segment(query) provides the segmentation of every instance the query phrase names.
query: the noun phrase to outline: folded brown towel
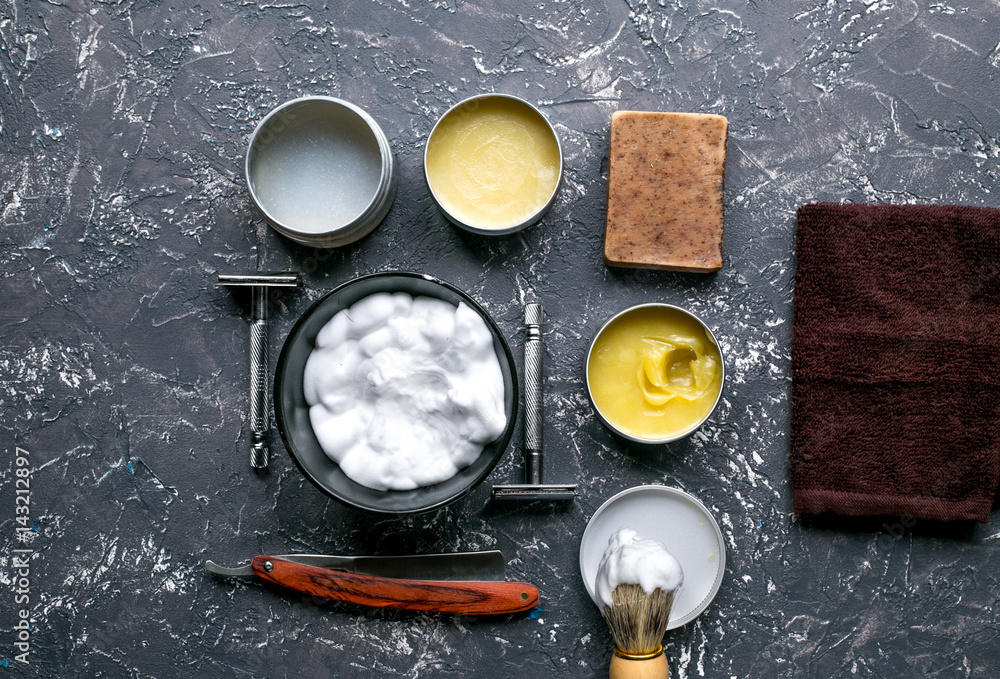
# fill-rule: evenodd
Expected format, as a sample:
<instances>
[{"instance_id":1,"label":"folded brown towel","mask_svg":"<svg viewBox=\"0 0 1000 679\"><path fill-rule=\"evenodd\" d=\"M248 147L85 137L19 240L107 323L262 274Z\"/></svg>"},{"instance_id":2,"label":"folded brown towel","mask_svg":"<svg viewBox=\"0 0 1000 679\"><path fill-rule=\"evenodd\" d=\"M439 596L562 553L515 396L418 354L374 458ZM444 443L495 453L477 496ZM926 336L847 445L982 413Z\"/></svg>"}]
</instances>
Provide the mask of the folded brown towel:
<instances>
[{"instance_id":1,"label":"folded brown towel","mask_svg":"<svg viewBox=\"0 0 1000 679\"><path fill-rule=\"evenodd\" d=\"M798 209L792 360L791 475L795 513L833 513L855 516L908 516L918 519L987 521L1000 478L1000 210L975 207L811 204Z\"/></svg>"}]
</instances>

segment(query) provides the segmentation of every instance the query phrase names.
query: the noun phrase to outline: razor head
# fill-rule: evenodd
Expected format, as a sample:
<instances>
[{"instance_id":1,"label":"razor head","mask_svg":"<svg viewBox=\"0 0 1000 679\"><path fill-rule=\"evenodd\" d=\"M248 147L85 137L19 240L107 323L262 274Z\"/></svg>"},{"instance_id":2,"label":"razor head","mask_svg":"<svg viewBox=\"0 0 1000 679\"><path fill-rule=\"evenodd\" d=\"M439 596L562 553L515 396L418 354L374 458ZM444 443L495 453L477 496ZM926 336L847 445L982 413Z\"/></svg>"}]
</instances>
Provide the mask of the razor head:
<instances>
[{"instance_id":1,"label":"razor head","mask_svg":"<svg viewBox=\"0 0 1000 679\"><path fill-rule=\"evenodd\" d=\"M493 497L497 499L505 499L527 501L567 501L574 500L577 496L577 484L560 485L550 484L511 484L509 485L497 485L493 487Z\"/></svg>"},{"instance_id":2,"label":"razor head","mask_svg":"<svg viewBox=\"0 0 1000 679\"><path fill-rule=\"evenodd\" d=\"M302 287L302 276L296 272L253 272L246 273L217 274L215 284L230 287L269 287L292 288Z\"/></svg>"}]
</instances>

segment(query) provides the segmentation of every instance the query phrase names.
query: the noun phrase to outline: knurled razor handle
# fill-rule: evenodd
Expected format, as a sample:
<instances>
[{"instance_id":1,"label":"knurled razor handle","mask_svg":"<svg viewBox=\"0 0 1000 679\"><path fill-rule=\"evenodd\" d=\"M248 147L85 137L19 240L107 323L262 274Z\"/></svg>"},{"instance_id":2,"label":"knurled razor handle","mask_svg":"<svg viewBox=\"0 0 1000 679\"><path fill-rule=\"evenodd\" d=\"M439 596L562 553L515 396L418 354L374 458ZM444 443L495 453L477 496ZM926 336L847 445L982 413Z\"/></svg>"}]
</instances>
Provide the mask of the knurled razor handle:
<instances>
[{"instance_id":1,"label":"knurled razor handle","mask_svg":"<svg viewBox=\"0 0 1000 679\"><path fill-rule=\"evenodd\" d=\"M268 469L270 454L267 441L270 419L269 391L267 387L269 363L268 337L265 319L256 319L251 322L250 335L250 398L251 466L255 469Z\"/></svg>"},{"instance_id":2,"label":"knurled razor handle","mask_svg":"<svg viewBox=\"0 0 1000 679\"><path fill-rule=\"evenodd\" d=\"M525 466L526 484L542 484L542 434L543 398L542 383L543 351L541 335L541 326L543 314L541 303L527 303L525 307L526 338L524 348L524 365L525 383L524 388L525 410L524 440L525 452Z\"/></svg>"}]
</instances>

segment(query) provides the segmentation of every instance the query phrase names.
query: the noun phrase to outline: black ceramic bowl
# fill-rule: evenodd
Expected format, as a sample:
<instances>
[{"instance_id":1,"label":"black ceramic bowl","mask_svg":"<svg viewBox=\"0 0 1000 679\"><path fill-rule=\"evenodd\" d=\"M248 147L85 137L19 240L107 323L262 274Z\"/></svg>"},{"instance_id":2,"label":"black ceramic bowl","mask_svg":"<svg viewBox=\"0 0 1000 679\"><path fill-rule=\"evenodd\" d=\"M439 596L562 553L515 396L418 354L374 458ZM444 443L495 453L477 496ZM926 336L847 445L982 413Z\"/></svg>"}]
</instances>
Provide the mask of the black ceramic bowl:
<instances>
[{"instance_id":1,"label":"black ceramic bowl","mask_svg":"<svg viewBox=\"0 0 1000 679\"><path fill-rule=\"evenodd\" d=\"M408 272L376 273L355 279L336 288L315 302L294 325L284 344L277 362L274 390L274 409L279 431L291 458L309 480L327 495L351 507L379 514L413 514L437 509L463 497L486 478L501 458L511 438L517 417L518 401L518 383L512 354L497 325L476 301L454 286L426 275ZM313 350L318 332L337 312L372 294L380 292L405 292L412 295L441 299L457 306L461 301L480 314L491 331L504 382L504 402L507 424L501 436L486 447L473 463L444 482L407 491L381 491L368 488L353 481L322 450L312 428L303 388L303 377L306 361Z\"/></svg>"}]
</instances>

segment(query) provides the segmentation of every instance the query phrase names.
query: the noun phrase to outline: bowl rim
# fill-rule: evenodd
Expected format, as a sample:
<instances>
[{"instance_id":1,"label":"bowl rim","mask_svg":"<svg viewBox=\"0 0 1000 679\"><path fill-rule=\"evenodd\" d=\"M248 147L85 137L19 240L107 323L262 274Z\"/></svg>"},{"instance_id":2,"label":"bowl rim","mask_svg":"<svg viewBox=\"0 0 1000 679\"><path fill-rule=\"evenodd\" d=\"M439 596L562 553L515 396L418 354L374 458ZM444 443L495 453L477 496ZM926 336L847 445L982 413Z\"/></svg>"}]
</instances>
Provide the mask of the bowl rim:
<instances>
[{"instance_id":1,"label":"bowl rim","mask_svg":"<svg viewBox=\"0 0 1000 679\"><path fill-rule=\"evenodd\" d=\"M603 424L616 434L628 440L638 443L654 445L671 443L683 439L695 432L714 414L722 397L725 385L726 371L725 353L714 332L698 315L685 308L667 302L646 302L630 306L618 312L605 322L594 336L588 349L584 363L585 373L585 382L588 398L594 411ZM593 397L590 374L590 359L598 339L617 319L643 308L664 308L678 311L696 321L705 331L719 352L721 373L718 392L712 406L700 420L682 432L670 437L662 438L643 438L627 433L611 422L601 411Z\"/></svg>"},{"instance_id":2,"label":"bowl rim","mask_svg":"<svg viewBox=\"0 0 1000 679\"><path fill-rule=\"evenodd\" d=\"M268 112L258 123L250 136L244 159L244 178L252 201L266 219L278 232L295 241L303 244L323 246L323 242L334 240L340 245L358 240L372 231L381 219L379 215L387 200L391 203L395 187L394 180L394 164L391 147L384 132L377 122L363 109L349 101L325 95L306 95L283 102ZM261 201L251 177L252 159L259 144L259 137L269 122L292 109L309 104L332 104L353 113L367 125L379 148L380 172L378 187L365 208L350 221L321 232L303 231L276 218Z\"/></svg>"},{"instance_id":3,"label":"bowl rim","mask_svg":"<svg viewBox=\"0 0 1000 679\"><path fill-rule=\"evenodd\" d=\"M448 221L471 233L490 236L502 236L518 232L540 221L554 204L563 183L565 163L561 141L552 123L537 106L518 96L502 93L482 93L465 98L451 106L436 121L424 144L423 163L423 172L425 183L434 202ZM527 107L546 124L556 144L559 159L558 174L556 185L546 200L537 210L522 221L502 228L492 228L477 226L465 222L446 208L436 194L427 169L427 158L431 140L441 123L452 113L473 102L492 98L513 100Z\"/></svg>"},{"instance_id":4,"label":"bowl rim","mask_svg":"<svg viewBox=\"0 0 1000 679\"><path fill-rule=\"evenodd\" d=\"M346 506L373 514L395 516L414 515L433 511L455 502L467 495L491 474L509 447L519 414L520 395L516 363L507 341L498 325L480 304L468 293L448 282L428 274L410 271L383 271L358 276L338 285L313 302L297 319L287 334L277 360L272 396L276 424L285 449L305 478L324 494ZM485 321L494 339L494 347L499 344L510 367L511 392L511 407L503 433L488 446L497 445L492 458L482 471L459 491L427 505L411 509L390 509L356 501L337 492L316 478L299 458L286 424L281 389L286 368L288 352L310 318L327 299L352 286L377 278L391 279L395 278L424 280L441 287L458 296ZM434 488L435 484L421 488ZM330 464L337 465L336 461L330 460ZM389 491L384 493L411 491Z\"/></svg>"}]
</instances>

